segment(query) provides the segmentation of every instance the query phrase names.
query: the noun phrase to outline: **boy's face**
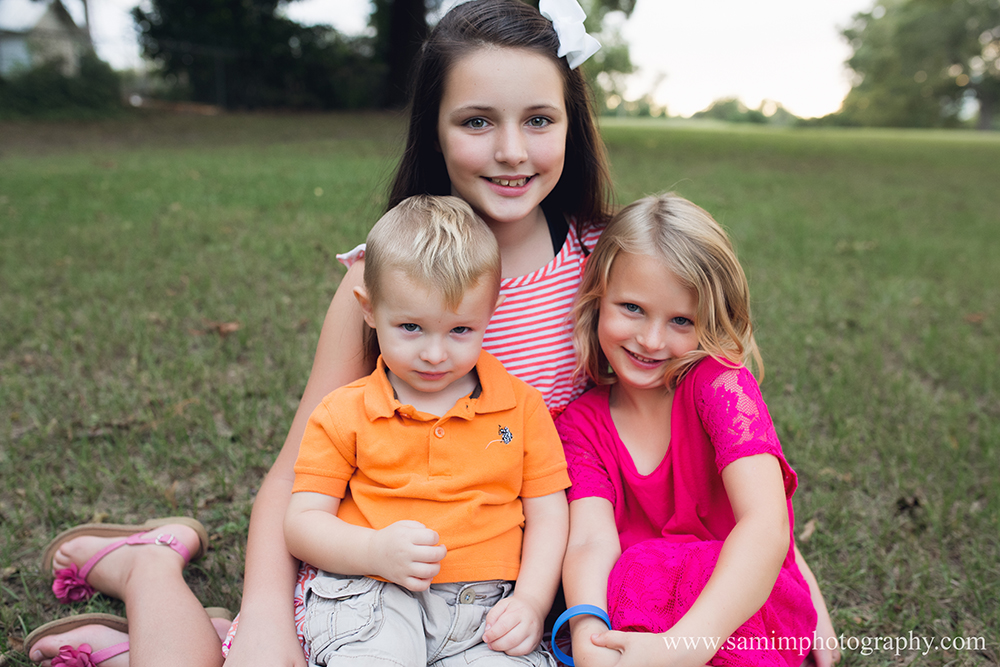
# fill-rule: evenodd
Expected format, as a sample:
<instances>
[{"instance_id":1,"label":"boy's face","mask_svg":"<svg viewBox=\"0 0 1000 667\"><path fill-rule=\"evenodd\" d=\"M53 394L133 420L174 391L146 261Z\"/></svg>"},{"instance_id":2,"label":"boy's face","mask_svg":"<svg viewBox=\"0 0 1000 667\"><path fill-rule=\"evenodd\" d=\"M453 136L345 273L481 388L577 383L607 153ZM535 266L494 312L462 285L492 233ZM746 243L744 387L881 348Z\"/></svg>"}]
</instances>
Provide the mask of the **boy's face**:
<instances>
[{"instance_id":1,"label":"boy's face","mask_svg":"<svg viewBox=\"0 0 1000 667\"><path fill-rule=\"evenodd\" d=\"M467 378L478 360L486 327L499 301L487 279L466 291L461 302L455 311L450 310L439 292L411 279L400 270L388 270L381 278L386 288L381 301L373 306L362 291L359 298L367 323L376 331L384 362L394 376L419 393L434 394L445 391L454 383Z\"/></svg>"}]
</instances>

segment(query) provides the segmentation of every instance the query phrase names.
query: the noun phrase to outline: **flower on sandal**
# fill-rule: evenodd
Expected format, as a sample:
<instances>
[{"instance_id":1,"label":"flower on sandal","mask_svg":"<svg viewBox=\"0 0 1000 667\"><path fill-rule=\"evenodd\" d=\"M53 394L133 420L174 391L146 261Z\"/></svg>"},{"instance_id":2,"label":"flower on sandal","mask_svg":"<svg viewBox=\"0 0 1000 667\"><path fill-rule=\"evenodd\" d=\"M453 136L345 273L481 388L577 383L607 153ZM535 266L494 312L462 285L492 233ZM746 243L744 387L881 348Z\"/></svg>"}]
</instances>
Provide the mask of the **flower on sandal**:
<instances>
[{"instance_id":1,"label":"flower on sandal","mask_svg":"<svg viewBox=\"0 0 1000 667\"><path fill-rule=\"evenodd\" d=\"M67 645L60 647L59 652L51 661L51 667L94 667L95 665L91 657L92 653L92 647L88 644L82 644L77 648Z\"/></svg>"},{"instance_id":2,"label":"flower on sandal","mask_svg":"<svg viewBox=\"0 0 1000 667\"><path fill-rule=\"evenodd\" d=\"M58 570L54 573L55 577L52 586L53 593L60 602L67 603L88 599L94 595L95 591L79 573L79 567L73 563L70 567Z\"/></svg>"}]
</instances>

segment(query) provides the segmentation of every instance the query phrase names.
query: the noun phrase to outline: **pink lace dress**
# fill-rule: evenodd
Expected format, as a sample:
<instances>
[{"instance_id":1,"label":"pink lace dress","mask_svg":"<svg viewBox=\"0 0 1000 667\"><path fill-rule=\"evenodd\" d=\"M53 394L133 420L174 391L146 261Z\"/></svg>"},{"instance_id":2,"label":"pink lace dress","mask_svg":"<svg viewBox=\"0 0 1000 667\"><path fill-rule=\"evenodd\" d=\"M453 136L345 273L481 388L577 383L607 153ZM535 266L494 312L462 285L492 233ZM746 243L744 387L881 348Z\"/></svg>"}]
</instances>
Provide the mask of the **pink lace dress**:
<instances>
[{"instance_id":1,"label":"pink lace dress","mask_svg":"<svg viewBox=\"0 0 1000 667\"><path fill-rule=\"evenodd\" d=\"M692 606L711 575L724 540L736 523L720 474L724 467L739 458L768 452L780 460L791 525L794 521L791 499L797 484L796 476L786 462L756 380L746 368L732 369L709 357L698 364L678 385L671 410L671 443L661 464L649 475L639 474L613 423L609 409L607 385L591 390L569 406L556 422L564 444L572 484L568 498L602 497L612 503L623 554L608 577L608 607L614 630L664 633ZM795 563L791 544L773 591L761 609L724 642L710 665L796 667L810 651L804 640L812 639L817 620L807 585Z\"/></svg>"}]
</instances>

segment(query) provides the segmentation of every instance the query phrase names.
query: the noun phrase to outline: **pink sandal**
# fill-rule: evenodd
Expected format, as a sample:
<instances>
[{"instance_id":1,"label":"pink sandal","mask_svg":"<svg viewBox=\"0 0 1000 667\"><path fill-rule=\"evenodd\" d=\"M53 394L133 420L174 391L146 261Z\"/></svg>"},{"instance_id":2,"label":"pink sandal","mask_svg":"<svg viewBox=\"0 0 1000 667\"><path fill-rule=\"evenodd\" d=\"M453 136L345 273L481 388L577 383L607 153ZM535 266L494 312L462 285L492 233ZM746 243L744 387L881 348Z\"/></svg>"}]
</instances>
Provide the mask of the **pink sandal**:
<instances>
[{"instance_id":1,"label":"pink sandal","mask_svg":"<svg viewBox=\"0 0 1000 667\"><path fill-rule=\"evenodd\" d=\"M128 623L125 618L103 613L86 613L52 621L41 626L29 634L24 641L24 651L30 658L31 650L39 640L50 635L61 634L88 625L100 625L128 634ZM57 655L52 657L51 667L93 667L129 650L130 642L126 641L94 652L90 645L85 643L75 647L68 645L61 646ZM219 607L205 608L208 618L219 618L232 619L232 614L227 609Z\"/></svg>"},{"instance_id":2,"label":"pink sandal","mask_svg":"<svg viewBox=\"0 0 1000 667\"><path fill-rule=\"evenodd\" d=\"M25 653L30 657L32 648L41 639L47 636L64 633L88 625L101 625L128 634L128 624L126 619L114 615L99 613L87 613L53 621L42 625L27 636L24 641ZM129 642L127 641L94 652L89 644L82 644L75 648L68 645L60 647L59 652L51 661L52 667L92 667L129 650Z\"/></svg>"},{"instance_id":3,"label":"pink sandal","mask_svg":"<svg viewBox=\"0 0 1000 667\"><path fill-rule=\"evenodd\" d=\"M203 525L196 520L188 517L169 517L161 519L153 519L141 525L107 524L84 524L64 531L51 541L44 551L42 559L42 568L46 573L53 570L53 558L57 550L68 541L80 536L113 537L124 536L122 540L111 544L100 550L81 567L74 564L67 568L54 571L53 592L58 600L65 603L89 599L97 591L86 582L87 575L105 555L123 546L151 544L166 546L178 553L186 563L199 558L204 554L208 544L208 535ZM182 524L195 530L199 538L199 547L193 555L173 534L154 531L157 527L170 524ZM105 660L110 656L102 656Z\"/></svg>"}]
</instances>

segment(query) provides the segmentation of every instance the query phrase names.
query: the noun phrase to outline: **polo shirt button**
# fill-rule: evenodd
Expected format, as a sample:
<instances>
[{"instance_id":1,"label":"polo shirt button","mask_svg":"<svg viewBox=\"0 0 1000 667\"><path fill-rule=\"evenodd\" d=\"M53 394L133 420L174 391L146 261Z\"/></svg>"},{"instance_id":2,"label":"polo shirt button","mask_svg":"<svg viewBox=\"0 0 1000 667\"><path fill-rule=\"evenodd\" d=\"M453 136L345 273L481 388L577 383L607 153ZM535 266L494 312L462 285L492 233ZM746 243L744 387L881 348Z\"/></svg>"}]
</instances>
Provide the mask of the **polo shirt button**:
<instances>
[{"instance_id":1,"label":"polo shirt button","mask_svg":"<svg viewBox=\"0 0 1000 667\"><path fill-rule=\"evenodd\" d=\"M443 438L445 434L443 427L439 426L434 429L434 433L436 437L441 438Z\"/></svg>"}]
</instances>

